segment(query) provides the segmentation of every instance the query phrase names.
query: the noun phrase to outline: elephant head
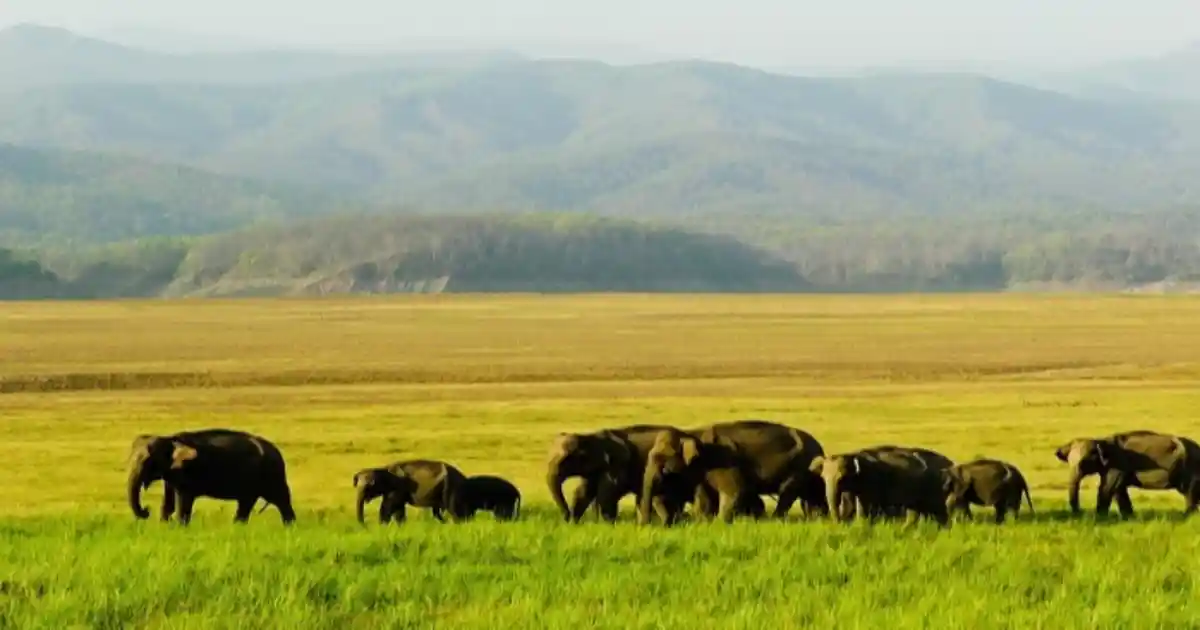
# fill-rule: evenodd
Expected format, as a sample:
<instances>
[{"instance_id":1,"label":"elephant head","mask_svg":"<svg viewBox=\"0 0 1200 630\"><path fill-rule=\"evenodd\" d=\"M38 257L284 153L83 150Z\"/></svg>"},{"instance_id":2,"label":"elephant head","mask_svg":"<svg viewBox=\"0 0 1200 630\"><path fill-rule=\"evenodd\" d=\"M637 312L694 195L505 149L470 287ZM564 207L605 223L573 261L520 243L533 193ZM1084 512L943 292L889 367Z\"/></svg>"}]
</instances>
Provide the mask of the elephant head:
<instances>
[{"instance_id":1,"label":"elephant head","mask_svg":"<svg viewBox=\"0 0 1200 630\"><path fill-rule=\"evenodd\" d=\"M600 477L602 484L617 486L623 485L633 456L629 445L617 436L606 431L592 434L559 433L552 443L549 454L546 479L553 500L563 514L569 517L570 513L562 489L563 481L573 476Z\"/></svg>"},{"instance_id":2,"label":"elephant head","mask_svg":"<svg viewBox=\"0 0 1200 630\"><path fill-rule=\"evenodd\" d=\"M1056 458L1070 465L1069 492L1069 501L1072 512L1079 512L1079 489L1083 478L1093 474L1102 474L1119 454L1119 449L1112 440L1089 438L1076 438L1056 449Z\"/></svg>"},{"instance_id":3,"label":"elephant head","mask_svg":"<svg viewBox=\"0 0 1200 630\"><path fill-rule=\"evenodd\" d=\"M689 478L694 466L698 465L702 451L702 443L695 437L682 431L664 430L658 433L653 444L647 454L646 466L643 474L641 495L638 513L639 523L646 524L649 520L652 500L665 475L669 475Z\"/></svg>"},{"instance_id":4,"label":"elephant head","mask_svg":"<svg viewBox=\"0 0 1200 630\"><path fill-rule=\"evenodd\" d=\"M852 508L844 507L843 498L858 492L861 478L864 473L865 458L860 454L841 454L828 456L817 456L811 461L809 469L813 474L819 475L824 483L827 503L831 517L839 521L847 519Z\"/></svg>"},{"instance_id":5,"label":"elephant head","mask_svg":"<svg viewBox=\"0 0 1200 630\"><path fill-rule=\"evenodd\" d=\"M198 457L199 453L196 448L169 437L146 435L141 435L134 440L131 450L127 484L129 504L136 518L141 519L148 518L150 513L141 504L140 490L147 488L155 481L163 479L184 469L187 464Z\"/></svg>"},{"instance_id":6,"label":"elephant head","mask_svg":"<svg viewBox=\"0 0 1200 630\"><path fill-rule=\"evenodd\" d=\"M945 503L948 511L953 511L961 498L969 491L969 482L960 467L952 467L947 469L942 470L940 474L942 479L941 490L945 498Z\"/></svg>"},{"instance_id":7,"label":"elephant head","mask_svg":"<svg viewBox=\"0 0 1200 630\"><path fill-rule=\"evenodd\" d=\"M355 510L356 518L360 524L365 524L364 513L365 504L377 498L393 492L405 490L406 478L386 468L370 468L359 471L354 475L353 484L357 491Z\"/></svg>"}]
</instances>

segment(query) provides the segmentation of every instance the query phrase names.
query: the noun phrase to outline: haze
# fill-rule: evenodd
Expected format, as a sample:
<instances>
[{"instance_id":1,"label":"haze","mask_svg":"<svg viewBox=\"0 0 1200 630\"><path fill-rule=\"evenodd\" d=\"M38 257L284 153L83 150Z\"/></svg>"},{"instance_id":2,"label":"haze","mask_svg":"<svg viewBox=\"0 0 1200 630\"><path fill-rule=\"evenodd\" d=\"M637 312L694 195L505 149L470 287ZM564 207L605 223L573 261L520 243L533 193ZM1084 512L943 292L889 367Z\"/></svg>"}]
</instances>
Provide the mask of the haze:
<instances>
[{"instance_id":1,"label":"haze","mask_svg":"<svg viewBox=\"0 0 1200 630\"><path fill-rule=\"evenodd\" d=\"M1192 0L1158 0L1149 4L1120 0L978 0L970 3L953 0L820 0L741 0L734 2L711 0L609 0L602 2L564 2L560 0L443 0L417 3L368 0L299 4L286 0L124 0L115 3L92 0L4 0L0 8L0 27L28 21L92 33L158 30L199 35L234 46L311 46L349 50L465 46L507 46L533 54L589 54L589 49L636 57L686 56L772 67L828 67L997 64L1045 69L1100 62L1123 57L1157 55L1200 40L1200 4Z\"/></svg>"}]
</instances>

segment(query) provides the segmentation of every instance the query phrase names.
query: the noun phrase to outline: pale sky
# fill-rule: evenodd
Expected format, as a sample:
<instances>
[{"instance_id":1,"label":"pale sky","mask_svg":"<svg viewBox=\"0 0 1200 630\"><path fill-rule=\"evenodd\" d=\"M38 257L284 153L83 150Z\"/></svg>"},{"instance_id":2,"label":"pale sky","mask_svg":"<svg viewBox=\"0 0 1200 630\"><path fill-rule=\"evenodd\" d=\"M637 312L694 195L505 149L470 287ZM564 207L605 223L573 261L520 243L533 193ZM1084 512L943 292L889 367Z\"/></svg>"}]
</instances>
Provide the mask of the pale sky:
<instances>
[{"instance_id":1,"label":"pale sky","mask_svg":"<svg viewBox=\"0 0 1200 630\"><path fill-rule=\"evenodd\" d=\"M1200 0L849 0L341 0L330 2L291 0L0 0L0 26L29 21L90 32L119 27L160 28L288 45L308 45L345 49L414 48L436 39L487 45L554 41L627 46L667 54L773 66L876 66L952 62L1061 66L1134 56L1157 55L1200 40Z\"/></svg>"}]
</instances>

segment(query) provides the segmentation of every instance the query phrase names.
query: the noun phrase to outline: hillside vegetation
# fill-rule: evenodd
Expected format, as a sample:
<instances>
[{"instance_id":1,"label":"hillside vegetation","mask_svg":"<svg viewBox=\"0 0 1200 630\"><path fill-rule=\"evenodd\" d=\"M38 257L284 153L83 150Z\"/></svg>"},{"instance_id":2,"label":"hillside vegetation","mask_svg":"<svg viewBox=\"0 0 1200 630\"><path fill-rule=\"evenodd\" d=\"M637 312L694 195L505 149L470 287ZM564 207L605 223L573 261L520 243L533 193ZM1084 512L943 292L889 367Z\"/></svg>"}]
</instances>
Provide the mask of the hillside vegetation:
<instances>
[{"instance_id":1,"label":"hillside vegetation","mask_svg":"<svg viewBox=\"0 0 1200 630\"><path fill-rule=\"evenodd\" d=\"M421 269L411 252L436 247L454 230L456 247L474 248L479 222L447 219L436 236L407 228L436 217L516 216L532 212L640 219L687 232L731 236L790 265L802 282L778 284L767 271L761 281L731 283L712 266L694 266L684 287L798 286L823 291L996 290L1050 286L1099 288L1190 287L1200 276L1200 198L1193 180L1200 169L1200 104L1140 91L1138 98L1108 97L1091 89L1055 91L977 76L952 74L817 78L778 75L734 65L693 61L617 67L589 61L531 60L508 56L395 58L323 56L303 64L291 52L272 53L302 69L292 76L233 54L168 55L123 47L57 30L22 27L0 32L0 68L47 79L36 85L15 79L0 94L0 143L0 187L0 246L22 249L62 278L90 278L69 291L72 295L151 295L173 285L169 293L310 292L439 286L424 272L382 272L390 280L350 280L367 261L338 252L315 264L223 262L199 275L176 278L175 264L193 252L191 238L218 234L223 259L283 260L253 239L271 238L270 249L319 249L302 241L341 243L350 221L281 228L278 224L332 213L408 216L383 230L398 240L372 245L372 262ZM558 255L527 247L502 268L517 276L476 285L458 271L458 287L666 287L661 283L629 284L630 272L597 261L582 285L533 270ZM1135 63L1129 71L1142 79L1190 67L1191 52ZM314 226L331 232L299 237ZM264 221L280 231L253 231Z\"/></svg>"},{"instance_id":2,"label":"hillside vegetation","mask_svg":"<svg viewBox=\"0 0 1200 630\"><path fill-rule=\"evenodd\" d=\"M27 148L0 143L0 244L20 245L83 245L157 236L186 236L226 231L265 221L307 216L338 207L332 197L319 191L303 191L303 187L270 185L234 177L213 175L192 168L109 154Z\"/></svg>"},{"instance_id":3,"label":"hillside vegetation","mask_svg":"<svg viewBox=\"0 0 1200 630\"><path fill-rule=\"evenodd\" d=\"M285 295L320 295L334 293L456 292L677 291L717 292L800 291L808 286L789 263L730 238L617 220L564 215L417 217L344 214L330 218L254 228L227 234L191 239L152 239L72 251L56 249L42 257L59 278L54 294L82 297ZM21 273L26 275L48 273L31 262Z\"/></svg>"}]
</instances>

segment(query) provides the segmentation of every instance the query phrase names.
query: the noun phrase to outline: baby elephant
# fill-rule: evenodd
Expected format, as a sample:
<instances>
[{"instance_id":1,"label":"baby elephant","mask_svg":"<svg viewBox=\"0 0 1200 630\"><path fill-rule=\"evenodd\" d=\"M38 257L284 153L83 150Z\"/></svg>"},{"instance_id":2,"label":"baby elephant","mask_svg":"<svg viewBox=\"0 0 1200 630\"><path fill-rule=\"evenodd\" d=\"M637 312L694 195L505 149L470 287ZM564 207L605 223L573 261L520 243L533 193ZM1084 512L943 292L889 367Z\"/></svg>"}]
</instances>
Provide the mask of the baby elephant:
<instances>
[{"instance_id":1,"label":"baby elephant","mask_svg":"<svg viewBox=\"0 0 1200 630\"><path fill-rule=\"evenodd\" d=\"M364 505L374 499L382 497L379 518L381 523L387 523L393 520L400 522L406 521L405 505L430 509L437 520L444 522L443 511L454 521L460 520L462 503L461 488L466 477L454 466L441 461L420 459L396 462L384 467L364 469L354 475L354 487L358 489L355 506L356 517L360 524L364 523Z\"/></svg>"},{"instance_id":2,"label":"baby elephant","mask_svg":"<svg viewBox=\"0 0 1200 630\"><path fill-rule=\"evenodd\" d=\"M472 518L477 510L489 511L499 520L515 520L519 515L521 496L519 490L510 482L499 477L487 475L467 476L461 487L460 493L463 517Z\"/></svg>"},{"instance_id":3,"label":"baby elephant","mask_svg":"<svg viewBox=\"0 0 1200 630\"><path fill-rule=\"evenodd\" d=\"M1006 462L988 459L980 459L950 467L944 473L943 491L946 495L947 511L961 510L969 517L971 504L995 507L995 523L1003 523L1009 509L1018 517L1023 496L1027 500L1031 513L1034 509L1026 480L1016 467Z\"/></svg>"}]
</instances>

